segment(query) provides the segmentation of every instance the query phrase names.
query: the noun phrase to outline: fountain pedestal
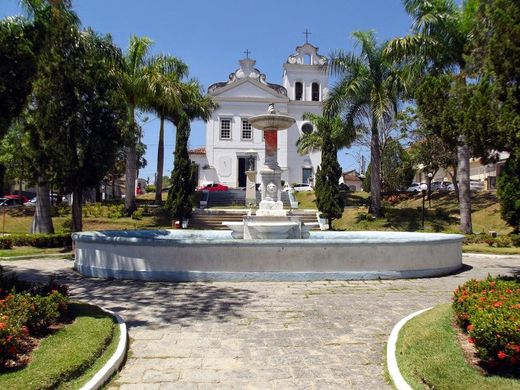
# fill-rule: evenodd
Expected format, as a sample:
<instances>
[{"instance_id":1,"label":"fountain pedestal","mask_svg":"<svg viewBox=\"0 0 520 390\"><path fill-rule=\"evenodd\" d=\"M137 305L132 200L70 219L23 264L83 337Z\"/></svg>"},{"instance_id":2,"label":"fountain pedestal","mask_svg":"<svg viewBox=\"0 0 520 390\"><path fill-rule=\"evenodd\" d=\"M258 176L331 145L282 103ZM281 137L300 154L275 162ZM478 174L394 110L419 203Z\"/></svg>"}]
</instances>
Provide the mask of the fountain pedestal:
<instances>
[{"instance_id":1,"label":"fountain pedestal","mask_svg":"<svg viewBox=\"0 0 520 390\"><path fill-rule=\"evenodd\" d=\"M246 206L250 206L255 205L257 204L256 195L256 176L257 172L253 170L249 170L245 172L247 178L246 185Z\"/></svg>"}]
</instances>

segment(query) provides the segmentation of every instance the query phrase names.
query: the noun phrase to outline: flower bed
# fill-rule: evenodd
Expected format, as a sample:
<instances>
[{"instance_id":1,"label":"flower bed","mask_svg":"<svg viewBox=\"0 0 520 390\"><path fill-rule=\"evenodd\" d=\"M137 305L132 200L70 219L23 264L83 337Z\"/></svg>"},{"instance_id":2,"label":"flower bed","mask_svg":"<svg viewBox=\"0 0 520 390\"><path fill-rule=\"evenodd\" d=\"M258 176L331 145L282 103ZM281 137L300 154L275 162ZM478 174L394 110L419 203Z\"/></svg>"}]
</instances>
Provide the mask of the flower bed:
<instances>
[{"instance_id":1,"label":"flower bed","mask_svg":"<svg viewBox=\"0 0 520 390\"><path fill-rule=\"evenodd\" d=\"M453 307L458 323L469 335L469 341L475 344L479 358L491 368L511 370L520 370L520 278L508 277L500 277L494 278L490 276L484 280L470 280L455 290L453 300Z\"/></svg>"},{"instance_id":2,"label":"flower bed","mask_svg":"<svg viewBox=\"0 0 520 390\"><path fill-rule=\"evenodd\" d=\"M27 359L27 354L34 345L33 337L43 335L49 332L49 328L63 318L67 311L68 295L66 286L58 284L52 278L46 285L26 282L18 280L15 275L9 277L5 276L0 266L0 369L23 365Z\"/></svg>"}]
</instances>

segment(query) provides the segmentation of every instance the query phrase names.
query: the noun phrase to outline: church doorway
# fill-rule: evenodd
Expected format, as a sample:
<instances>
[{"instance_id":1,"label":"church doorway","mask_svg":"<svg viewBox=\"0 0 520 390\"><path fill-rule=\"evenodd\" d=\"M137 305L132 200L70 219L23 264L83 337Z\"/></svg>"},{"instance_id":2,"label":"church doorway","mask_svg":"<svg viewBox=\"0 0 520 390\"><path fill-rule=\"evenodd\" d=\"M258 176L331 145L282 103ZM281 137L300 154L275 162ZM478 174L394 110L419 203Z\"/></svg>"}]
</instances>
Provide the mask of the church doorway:
<instances>
[{"instance_id":1,"label":"church doorway","mask_svg":"<svg viewBox=\"0 0 520 390\"><path fill-rule=\"evenodd\" d=\"M238 157L238 187L246 187L247 183L246 171L247 157Z\"/></svg>"}]
</instances>

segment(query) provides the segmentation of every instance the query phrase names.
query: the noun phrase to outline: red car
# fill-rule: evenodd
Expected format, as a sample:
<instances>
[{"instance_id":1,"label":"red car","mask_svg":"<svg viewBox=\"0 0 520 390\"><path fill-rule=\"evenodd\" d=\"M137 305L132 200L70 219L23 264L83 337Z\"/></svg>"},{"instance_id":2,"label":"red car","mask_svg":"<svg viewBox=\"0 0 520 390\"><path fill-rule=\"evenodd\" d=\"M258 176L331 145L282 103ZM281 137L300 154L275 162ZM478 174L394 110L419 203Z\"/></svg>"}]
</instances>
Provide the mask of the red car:
<instances>
[{"instance_id":1,"label":"red car","mask_svg":"<svg viewBox=\"0 0 520 390\"><path fill-rule=\"evenodd\" d=\"M9 199L15 199L19 201L21 197L22 201L21 203L25 203L29 201L29 200L30 199L23 195L14 194L12 195L5 195L4 198Z\"/></svg>"},{"instance_id":2,"label":"red car","mask_svg":"<svg viewBox=\"0 0 520 390\"><path fill-rule=\"evenodd\" d=\"M228 186L216 183L212 183L214 184L208 184L204 186L197 188L198 191L228 191Z\"/></svg>"}]
</instances>

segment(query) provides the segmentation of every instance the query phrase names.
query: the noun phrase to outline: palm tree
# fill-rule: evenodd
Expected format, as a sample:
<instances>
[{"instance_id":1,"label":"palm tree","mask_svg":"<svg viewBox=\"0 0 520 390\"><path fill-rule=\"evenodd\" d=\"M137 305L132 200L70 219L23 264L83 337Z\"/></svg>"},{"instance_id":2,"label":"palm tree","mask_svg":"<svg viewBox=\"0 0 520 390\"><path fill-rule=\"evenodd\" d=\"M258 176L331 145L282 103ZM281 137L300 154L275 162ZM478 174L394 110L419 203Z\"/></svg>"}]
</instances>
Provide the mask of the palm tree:
<instances>
[{"instance_id":1,"label":"palm tree","mask_svg":"<svg viewBox=\"0 0 520 390\"><path fill-rule=\"evenodd\" d=\"M453 0L437 0L433 1L415 0L402 0L406 10L413 20L412 27L413 33L405 37L395 39L389 42L386 50L386 54L396 59L407 62L415 67L419 76L425 73L436 74L448 73L453 75L455 82L465 85L467 75L466 56L472 28L474 24L475 2L471 1L464 2L462 7L457 6ZM457 148L458 161L459 195L460 215L461 213L460 229L465 233L471 233L472 229L471 216L471 199L469 185L469 169L470 149L466 142L465 138L461 133Z\"/></svg>"},{"instance_id":2,"label":"palm tree","mask_svg":"<svg viewBox=\"0 0 520 390\"><path fill-rule=\"evenodd\" d=\"M337 150L344 147L349 147L355 139L357 135L355 129L346 125L338 115L331 118L317 115L310 113L305 113L302 118L311 122L315 126L315 131L302 134L297 141L296 145L300 154L306 154L315 150L323 150L324 131L328 131L332 143Z\"/></svg>"},{"instance_id":3,"label":"palm tree","mask_svg":"<svg viewBox=\"0 0 520 390\"><path fill-rule=\"evenodd\" d=\"M126 157L125 176L125 202L124 211L125 215L130 215L137 209L135 197L135 184L137 172L137 153L138 127L135 120L136 109L145 107L148 99L152 95L150 79L156 77L150 66L148 54L153 41L146 37L139 37L132 35L127 53L125 54L124 61L121 71L122 86L128 106L128 124L127 128L125 153Z\"/></svg>"},{"instance_id":4,"label":"palm tree","mask_svg":"<svg viewBox=\"0 0 520 390\"><path fill-rule=\"evenodd\" d=\"M365 127L370 129L371 139L371 175L371 212L378 217L381 206L381 154L379 142L380 129L395 119L400 95L405 84L402 71L384 55L385 44L378 45L373 31L367 32L354 32L353 36L360 47L359 55L353 52L347 53L340 50L332 54L329 63L330 72L340 78L339 82L333 87L324 103L324 113L329 116L340 115L349 128L354 129Z\"/></svg>"},{"instance_id":5,"label":"palm tree","mask_svg":"<svg viewBox=\"0 0 520 390\"><path fill-rule=\"evenodd\" d=\"M157 160L157 168L156 191L155 200L157 204L162 204L162 183L164 160L164 123L167 115L173 113L182 107L182 98L184 85L182 79L187 76L188 68L186 64L176 57L162 55L151 59L150 64L149 80L152 96L148 96L147 108L156 113L160 120Z\"/></svg>"}]
</instances>

